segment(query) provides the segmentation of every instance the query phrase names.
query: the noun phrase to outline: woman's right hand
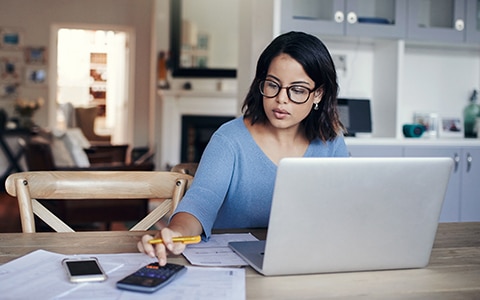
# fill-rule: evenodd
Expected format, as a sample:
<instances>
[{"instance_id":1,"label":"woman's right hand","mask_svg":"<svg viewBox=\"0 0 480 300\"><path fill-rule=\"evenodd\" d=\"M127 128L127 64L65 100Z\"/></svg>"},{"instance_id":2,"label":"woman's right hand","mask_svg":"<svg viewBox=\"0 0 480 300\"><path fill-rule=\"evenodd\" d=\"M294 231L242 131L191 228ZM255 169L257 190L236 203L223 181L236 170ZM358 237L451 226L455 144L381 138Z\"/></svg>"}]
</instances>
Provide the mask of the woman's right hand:
<instances>
[{"instance_id":1,"label":"woman's right hand","mask_svg":"<svg viewBox=\"0 0 480 300\"><path fill-rule=\"evenodd\" d=\"M153 258L153 257L157 257L158 261L161 266L165 265L167 262L167 257L169 253L176 255L181 254L184 250L186 246L185 244L180 242L174 243L171 238L175 237L182 236L182 234L178 232L174 231L167 227L157 233L154 237L150 235L143 235L141 241L137 242L137 247L139 251L148 255ZM160 238L164 241L162 243L152 245L148 241L154 238Z\"/></svg>"}]
</instances>

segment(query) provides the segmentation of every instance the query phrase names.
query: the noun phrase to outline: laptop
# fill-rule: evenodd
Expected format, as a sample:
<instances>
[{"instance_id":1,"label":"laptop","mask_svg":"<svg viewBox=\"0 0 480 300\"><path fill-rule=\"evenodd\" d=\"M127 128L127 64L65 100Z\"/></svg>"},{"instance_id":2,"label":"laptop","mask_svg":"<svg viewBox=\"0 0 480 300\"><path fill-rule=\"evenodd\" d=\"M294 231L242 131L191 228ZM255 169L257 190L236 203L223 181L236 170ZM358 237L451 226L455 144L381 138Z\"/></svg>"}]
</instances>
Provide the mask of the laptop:
<instances>
[{"instance_id":1,"label":"laptop","mask_svg":"<svg viewBox=\"0 0 480 300\"><path fill-rule=\"evenodd\" d=\"M454 161L449 158L403 158L285 158L279 163L273 196L268 232L265 241L241 242L232 242L228 245L251 266L263 275L283 275L416 268L422 268L428 264L447 187Z\"/></svg>"}]
</instances>

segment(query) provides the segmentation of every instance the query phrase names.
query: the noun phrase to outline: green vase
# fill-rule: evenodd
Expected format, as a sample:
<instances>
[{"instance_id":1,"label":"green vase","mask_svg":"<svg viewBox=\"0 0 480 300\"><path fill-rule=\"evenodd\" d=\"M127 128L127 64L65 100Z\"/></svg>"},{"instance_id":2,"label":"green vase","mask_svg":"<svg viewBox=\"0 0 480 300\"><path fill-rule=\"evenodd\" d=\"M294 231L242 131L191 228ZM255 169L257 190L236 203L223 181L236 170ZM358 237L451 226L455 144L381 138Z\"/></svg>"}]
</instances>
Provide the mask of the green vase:
<instances>
[{"instance_id":1,"label":"green vase","mask_svg":"<svg viewBox=\"0 0 480 300\"><path fill-rule=\"evenodd\" d=\"M477 94L476 90L474 90L471 97L470 98L470 102L465 108L463 112L464 120L464 134L465 138L477 138L478 133L477 130L476 121L479 116L480 118L480 107L477 103Z\"/></svg>"}]
</instances>

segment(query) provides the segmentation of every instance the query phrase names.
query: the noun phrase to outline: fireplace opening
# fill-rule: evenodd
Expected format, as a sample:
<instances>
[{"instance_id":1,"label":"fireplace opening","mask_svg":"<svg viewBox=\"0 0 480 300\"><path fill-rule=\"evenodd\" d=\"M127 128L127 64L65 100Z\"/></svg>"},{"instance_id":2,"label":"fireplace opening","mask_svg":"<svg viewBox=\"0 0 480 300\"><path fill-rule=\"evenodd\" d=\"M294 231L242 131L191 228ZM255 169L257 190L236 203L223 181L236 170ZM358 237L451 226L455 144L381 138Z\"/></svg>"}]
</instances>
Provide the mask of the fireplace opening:
<instances>
[{"instance_id":1,"label":"fireplace opening","mask_svg":"<svg viewBox=\"0 0 480 300\"><path fill-rule=\"evenodd\" d=\"M183 115L182 118L181 149L181 163L190 162L199 162L205 148L214 132L224 123L235 118L232 116L199 116Z\"/></svg>"}]
</instances>

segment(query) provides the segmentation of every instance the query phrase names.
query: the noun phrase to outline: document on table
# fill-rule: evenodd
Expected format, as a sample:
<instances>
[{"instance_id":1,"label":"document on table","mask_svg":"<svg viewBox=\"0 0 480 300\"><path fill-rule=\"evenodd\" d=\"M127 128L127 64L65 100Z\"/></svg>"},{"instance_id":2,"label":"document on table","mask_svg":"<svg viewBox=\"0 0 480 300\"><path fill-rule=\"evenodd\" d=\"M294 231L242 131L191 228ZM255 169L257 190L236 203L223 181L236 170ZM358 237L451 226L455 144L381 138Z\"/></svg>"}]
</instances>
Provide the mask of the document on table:
<instances>
[{"instance_id":1,"label":"document on table","mask_svg":"<svg viewBox=\"0 0 480 300\"><path fill-rule=\"evenodd\" d=\"M61 263L62 259L72 256L38 250L0 266L0 299L7 299L89 299L147 299L151 298L179 300L184 299L211 299L215 300L226 299L244 300L246 296L245 287L245 270L237 268L211 268L189 267L186 273L163 288L151 294L126 291L117 289L115 285L117 281L134 272L143 266L156 260L140 253L110 254L95 254L75 255L79 257L96 257L109 277L105 282L73 283L69 281Z\"/></svg>"},{"instance_id":2,"label":"document on table","mask_svg":"<svg viewBox=\"0 0 480 300\"><path fill-rule=\"evenodd\" d=\"M250 233L235 233L233 234L212 234L208 241L203 241L197 244L191 244L187 246L183 253L184 257L193 265L200 266L212 266L219 267L242 266L249 265L230 248L227 243L237 241L257 241L258 239Z\"/></svg>"}]
</instances>

